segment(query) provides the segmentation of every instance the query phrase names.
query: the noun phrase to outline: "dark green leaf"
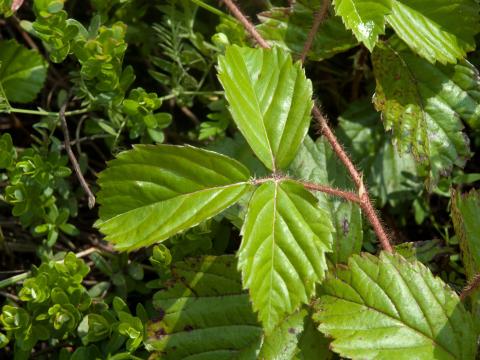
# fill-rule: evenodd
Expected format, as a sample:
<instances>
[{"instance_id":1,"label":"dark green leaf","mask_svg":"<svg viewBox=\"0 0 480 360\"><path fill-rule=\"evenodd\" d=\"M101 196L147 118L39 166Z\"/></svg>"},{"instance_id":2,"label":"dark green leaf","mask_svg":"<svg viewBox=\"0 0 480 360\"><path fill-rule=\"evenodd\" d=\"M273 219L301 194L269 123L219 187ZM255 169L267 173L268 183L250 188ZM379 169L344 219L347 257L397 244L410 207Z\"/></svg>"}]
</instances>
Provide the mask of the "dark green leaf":
<instances>
[{"instance_id":1,"label":"dark green leaf","mask_svg":"<svg viewBox=\"0 0 480 360\"><path fill-rule=\"evenodd\" d=\"M292 8L274 8L258 15L261 22L257 27L262 36L272 44L289 50L296 56L300 55L307 38L307 35L312 25L314 14L321 7L320 2L311 2L298 0ZM308 59L318 61L329 58L338 53L344 52L358 44L351 32L345 28L340 17L334 16L330 16L322 24L314 38L311 48L308 54Z\"/></svg>"},{"instance_id":2,"label":"dark green leaf","mask_svg":"<svg viewBox=\"0 0 480 360\"><path fill-rule=\"evenodd\" d=\"M479 96L480 83L472 65L463 60L456 65L434 65L412 53L403 42L395 38L381 46L377 46L373 54L373 62L377 85L374 101L377 109L382 111L385 129L393 131L394 142L401 152L412 153L416 159L427 167L429 178L435 182L440 175L447 175L454 165L463 167L470 154L468 140L463 132L462 119L477 127L480 115Z\"/></svg>"},{"instance_id":3,"label":"dark green leaf","mask_svg":"<svg viewBox=\"0 0 480 360\"><path fill-rule=\"evenodd\" d=\"M462 252L463 261L466 273L468 279L472 279L476 274L480 272L480 223L479 219L480 209L480 191L473 190L465 195L453 190L451 215L453 220L456 235L457 235Z\"/></svg>"},{"instance_id":4,"label":"dark green leaf","mask_svg":"<svg viewBox=\"0 0 480 360\"><path fill-rule=\"evenodd\" d=\"M7 99L12 102L26 103L34 100L39 92L42 88L46 77L48 65L41 55L36 51L25 48L12 39L8 41L0 41L0 82Z\"/></svg>"},{"instance_id":5,"label":"dark green leaf","mask_svg":"<svg viewBox=\"0 0 480 360\"><path fill-rule=\"evenodd\" d=\"M389 135L382 131L381 118L379 113L375 111L370 101L358 101L351 104L339 118L339 136L344 144L351 152L353 158L365 175L370 190L377 200L380 206L384 206L387 202L392 205L417 197L418 192L423 188L423 183L418 177L417 165L412 155L407 153L400 153L395 150Z\"/></svg>"},{"instance_id":6,"label":"dark green leaf","mask_svg":"<svg viewBox=\"0 0 480 360\"><path fill-rule=\"evenodd\" d=\"M177 263L172 270L174 276L168 288L160 291L154 295L153 304L158 313L158 320L151 321L147 326L147 336L146 345L148 350L154 351L152 358L159 359L210 359L255 358L255 352L259 345L261 340L262 329L258 323L249 303L248 294L243 292L239 274L236 270L236 262L234 256L226 256L216 257L208 256L201 258L197 258Z\"/></svg>"}]
</instances>

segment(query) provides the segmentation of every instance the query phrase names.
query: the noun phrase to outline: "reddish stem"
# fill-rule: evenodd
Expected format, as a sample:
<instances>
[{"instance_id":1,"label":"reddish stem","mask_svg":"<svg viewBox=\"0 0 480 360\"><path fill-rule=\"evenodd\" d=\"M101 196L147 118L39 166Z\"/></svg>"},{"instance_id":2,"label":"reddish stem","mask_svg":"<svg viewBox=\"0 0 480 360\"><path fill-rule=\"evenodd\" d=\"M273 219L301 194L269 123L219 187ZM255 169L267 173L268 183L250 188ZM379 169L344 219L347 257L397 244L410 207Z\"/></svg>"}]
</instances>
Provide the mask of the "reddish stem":
<instances>
[{"instance_id":1,"label":"reddish stem","mask_svg":"<svg viewBox=\"0 0 480 360\"><path fill-rule=\"evenodd\" d=\"M460 299L463 301L478 288L480 287L480 273L474 276L465 287L462 291L460 295Z\"/></svg>"},{"instance_id":2,"label":"reddish stem","mask_svg":"<svg viewBox=\"0 0 480 360\"><path fill-rule=\"evenodd\" d=\"M244 27L247 31L255 40L262 48L270 48L270 46L267 42L258 32L256 28L247 18L241 11L237 5L231 0L224 0L225 4L229 10L234 16Z\"/></svg>"},{"instance_id":3,"label":"reddish stem","mask_svg":"<svg viewBox=\"0 0 480 360\"><path fill-rule=\"evenodd\" d=\"M307 189L314 191L319 191L331 195L343 198L349 201L361 204L361 199L354 193L347 191L342 190L319 184L300 181L297 182L299 182Z\"/></svg>"},{"instance_id":4,"label":"reddish stem","mask_svg":"<svg viewBox=\"0 0 480 360\"><path fill-rule=\"evenodd\" d=\"M315 15L313 23L308 35L301 54L300 60L303 64L312 45L316 34L321 24L325 19L328 13L330 5L330 0L324 0L321 8Z\"/></svg>"}]
</instances>

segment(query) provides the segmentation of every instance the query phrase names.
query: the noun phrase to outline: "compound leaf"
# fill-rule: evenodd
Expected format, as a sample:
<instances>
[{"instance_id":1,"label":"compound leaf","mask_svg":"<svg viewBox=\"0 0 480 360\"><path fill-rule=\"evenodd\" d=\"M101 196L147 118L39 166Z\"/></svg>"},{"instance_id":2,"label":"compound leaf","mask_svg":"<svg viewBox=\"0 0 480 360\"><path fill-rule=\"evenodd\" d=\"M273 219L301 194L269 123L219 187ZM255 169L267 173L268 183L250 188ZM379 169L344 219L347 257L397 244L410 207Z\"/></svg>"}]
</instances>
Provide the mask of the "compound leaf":
<instances>
[{"instance_id":1,"label":"compound leaf","mask_svg":"<svg viewBox=\"0 0 480 360\"><path fill-rule=\"evenodd\" d=\"M393 131L393 139L400 151L411 152L417 160L425 166L434 182L438 179L439 175L446 175L454 165L462 167L470 156L468 139L462 131L463 127L462 119L477 128L480 117L480 99L479 95L480 83L473 66L466 61L462 61L455 65L434 65L412 53L397 37L376 48L372 58L377 84L374 101L377 109L382 111L385 129Z\"/></svg>"},{"instance_id":2,"label":"compound leaf","mask_svg":"<svg viewBox=\"0 0 480 360\"><path fill-rule=\"evenodd\" d=\"M434 277L430 270L418 261L411 263L398 255L382 253L379 258L369 254L355 255L350 259L348 269L338 269L327 277L322 286L322 294L317 305L318 310L313 319L320 323L319 329L325 334L334 338L331 348L342 356L355 359L375 358L376 359L474 359L476 349L476 338L471 314L466 311L455 292L448 287L441 279Z\"/></svg>"},{"instance_id":3,"label":"compound leaf","mask_svg":"<svg viewBox=\"0 0 480 360\"><path fill-rule=\"evenodd\" d=\"M253 150L259 158L270 170L286 168L293 159L308 129L310 122L310 113L313 105L312 96L312 84L306 77L300 63L293 63L290 54L280 48L266 49L255 49L233 46L228 48L225 55L219 59L219 78L225 90L225 95L230 105L230 111L238 127Z\"/></svg>"},{"instance_id":4,"label":"compound leaf","mask_svg":"<svg viewBox=\"0 0 480 360\"><path fill-rule=\"evenodd\" d=\"M165 240L172 235L195 225L215 215L236 202L249 187L249 172L244 166L235 160L216 153L188 146L156 145L137 145L134 149L119 154L117 158L109 163L107 169L100 173L98 182L101 188L97 199L101 205L99 213L100 220L95 224L106 236L107 240L113 242L119 250L131 250Z\"/></svg>"},{"instance_id":5,"label":"compound leaf","mask_svg":"<svg viewBox=\"0 0 480 360\"><path fill-rule=\"evenodd\" d=\"M392 0L391 14L386 17L388 22L393 28L398 36L403 40L417 53L431 62L438 61L442 63L456 63L458 59L465 57L466 53L475 49L475 41L474 37L480 30L479 4L474 0L431 0L427 1L409 0ZM458 23L461 18L461 24Z\"/></svg>"},{"instance_id":6,"label":"compound leaf","mask_svg":"<svg viewBox=\"0 0 480 360\"><path fill-rule=\"evenodd\" d=\"M391 12L392 0L334 0L334 2L336 13L342 17L346 27L352 30L359 41L363 42L368 49L372 51L377 41L379 35L384 33L385 29L385 16Z\"/></svg>"},{"instance_id":7,"label":"compound leaf","mask_svg":"<svg viewBox=\"0 0 480 360\"><path fill-rule=\"evenodd\" d=\"M243 239L239 252L239 268L241 269L244 287L249 289L254 310L259 312L259 317L268 335L281 319L297 310L302 303L307 303L314 292L316 283L323 279L326 268L325 252L331 252L333 227L328 213L316 206L316 199L298 183L291 181L269 181L260 186L255 192L250 202L242 231Z\"/></svg>"},{"instance_id":8,"label":"compound leaf","mask_svg":"<svg viewBox=\"0 0 480 360\"><path fill-rule=\"evenodd\" d=\"M307 1L297 0L292 8L276 7L261 13L257 16L261 22L257 27L258 31L270 44L281 47L292 52L296 57L301 54L313 21L315 11L319 11L321 6L320 2L316 1ZM333 14L326 19L322 23L314 38L311 48L307 55L309 60L320 61L331 57L338 53L344 52L358 44L351 31L347 30L342 22L341 18Z\"/></svg>"},{"instance_id":9,"label":"compound leaf","mask_svg":"<svg viewBox=\"0 0 480 360\"><path fill-rule=\"evenodd\" d=\"M7 41L0 41L0 82L7 100L12 102L25 103L33 101L42 88L46 78L48 64L37 51L27 49L13 40Z\"/></svg>"},{"instance_id":10,"label":"compound leaf","mask_svg":"<svg viewBox=\"0 0 480 360\"><path fill-rule=\"evenodd\" d=\"M158 311L159 319L150 322L147 326L146 348L153 352L151 359L210 359L255 358L255 352L261 343L262 330L250 305L247 293L242 290L240 275L236 269L236 259L232 256L207 256L176 263L172 270L173 277L169 287L156 293L153 299L153 306Z\"/></svg>"}]
</instances>

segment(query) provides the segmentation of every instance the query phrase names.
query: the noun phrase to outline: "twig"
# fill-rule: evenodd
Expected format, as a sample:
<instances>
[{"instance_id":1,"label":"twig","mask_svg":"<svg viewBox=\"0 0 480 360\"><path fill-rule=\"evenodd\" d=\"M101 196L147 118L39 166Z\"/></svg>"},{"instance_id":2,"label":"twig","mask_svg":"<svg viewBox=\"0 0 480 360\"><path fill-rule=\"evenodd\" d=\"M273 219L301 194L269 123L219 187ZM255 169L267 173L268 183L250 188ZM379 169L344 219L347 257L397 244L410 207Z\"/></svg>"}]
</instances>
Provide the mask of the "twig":
<instances>
[{"instance_id":1,"label":"twig","mask_svg":"<svg viewBox=\"0 0 480 360\"><path fill-rule=\"evenodd\" d=\"M39 48L27 32L22 28L20 24L20 20L14 15L11 18L13 24L17 30L21 35L30 48L39 51Z\"/></svg>"},{"instance_id":2,"label":"twig","mask_svg":"<svg viewBox=\"0 0 480 360\"><path fill-rule=\"evenodd\" d=\"M312 45L316 34L321 24L325 19L328 13L330 5L330 0L323 0L321 8L319 11L317 11L314 17L313 24L309 32L300 57L300 60L303 64Z\"/></svg>"},{"instance_id":3,"label":"twig","mask_svg":"<svg viewBox=\"0 0 480 360\"><path fill-rule=\"evenodd\" d=\"M314 117L319 123L322 134L326 137L334 152L347 169L359 192L358 196L360 200L360 205L366 216L370 222L384 250L388 252L393 252L393 248L391 244L388 236L382 225L380 220L375 211L372 205L366 188L363 182L362 176L356 168L340 144L330 128L325 118L318 107L315 105L312 111ZM222 0L233 15L242 23L245 28L261 47L266 48L271 48L266 41L257 31L255 27L243 14L237 6L232 0Z\"/></svg>"},{"instance_id":4,"label":"twig","mask_svg":"<svg viewBox=\"0 0 480 360\"><path fill-rule=\"evenodd\" d=\"M1 291L0 292L0 296L2 296L6 298L10 299L15 302L17 303L21 300L16 296L7 292Z\"/></svg>"},{"instance_id":5,"label":"twig","mask_svg":"<svg viewBox=\"0 0 480 360\"><path fill-rule=\"evenodd\" d=\"M64 136L64 143L66 151L69 157L71 163L74 169L74 171L81 185L88 197L88 207L91 209L95 206L95 197L85 179L82 174L80 167L71 147L69 133L65 115L65 113L68 101L62 106L59 112L59 115Z\"/></svg>"},{"instance_id":6,"label":"twig","mask_svg":"<svg viewBox=\"0 0 480 360\"><path fill-rule=\"evenodd\" d=\"M480 273L477 273L469 282L464 288L461 293L459 298L463 301L472 293L478 288L480 287Z\"/></svg>"},{"instance_id":7,"label":"twig","mask_svg":"<svg viewBox=\"0 0 480 360\"><path fill-rule=\"evenodd\" d=\"M223 1L229 10L234 16L244 27L247 31L255 40L262 48L270 48L270 46L267 42L258 32L255 27L247 18L241 11L237 5L231 0L223 0Z\"/></svg>"}]
</instances>

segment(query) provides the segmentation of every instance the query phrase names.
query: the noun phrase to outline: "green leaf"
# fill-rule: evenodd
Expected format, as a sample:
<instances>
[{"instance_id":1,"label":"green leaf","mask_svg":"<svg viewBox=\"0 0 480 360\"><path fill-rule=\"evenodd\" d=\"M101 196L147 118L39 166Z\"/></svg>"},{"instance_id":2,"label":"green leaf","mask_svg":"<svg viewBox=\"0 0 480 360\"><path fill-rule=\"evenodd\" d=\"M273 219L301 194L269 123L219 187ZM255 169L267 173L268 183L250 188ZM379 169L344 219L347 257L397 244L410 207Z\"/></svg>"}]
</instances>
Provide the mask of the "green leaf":
<instances>
[{"instance_id":1,"label":"green leaf","mask_svg":"<svg viewBox=\"0 0 480 360\"><path fill-rule=\"evenodd\" d=\"M0 81L0 112L6 112L10 111L11 107L11 106L9 103L5 93L2 85ZM0 64L0 69L1 67L1 62Z\"/></svg>"},{"instance_id":2,"label":"green leaf","mask_svg":"<svg viewBox=\"0 0 480 360\"><path fill-rule=\"evenodd\" d=\"M0 41L0 83L8 100L12 102L25 103L33 101L42 88L46 78L48 64L37 51L27 49L12 39L7 41Z\"/></svg>"},{"instance_id":3,"label":"green leaf","mask_svg":"<svg viewBox=\"0 0 480 360\"><path fill-rule=\"evenodd\" d=\"M14 147L11 135L9 133L5 133L0 136L0 169L7 169L13 166L15 160L17 155L15 147Z\"/></svg>"},{"instance_id":4,"label":"green leaf","mask_svg":"<svg viewBox=\"0 0 480 360\"><path fill-rule=\"evenodd\" d=\"M272 333L268 334L264 337L261 349L257 359L283 359L288 360L292 359L299 350L297 346L301 333L302 335L304 324L304 319L307 315L307 310L302 309L288 316L277 325Z\"/></svg>"},{"instance_id":5,"label":"green leaf","mask_svg":"<svg viewBox=\"0 0 480 360\"><path fill-rule=\"evenodd\" d=\"M274 331L263 338L263 342L257 359L273 359L280 360L303 359L307 360L314 359L320 359L325 360L330 359L333 353L328 350L329 341L317 329L311 318L310 310L302 309L285 318L275 327Z\"/></svg>"},{"instance_id":6,"label":"green leaf","mask_svg":"<svg viewBox=\"0 0 480 360\"><path fill-rule=\"evenodd\" d=\"M225 55L219 59L219 72L218 76L225 90L225 95L230 105L230 110L234 120L247 141L261 161L271 170L286 168L294 157L309 127L310 121L310 114L313 105L312 96L312 84L306 77L300 63L293 63L290 54L278 48L268 49L255 49L233 46L228 48Z\"/></svg>"},{"instance_id":7,"label":"green leaf","mask_svg":"<svg viewBox=\"0 0 480 360\"><path fill-rule=\"evenodd\" d=\"M471 64L463 60L455 65L434 65L410 52L406 45L394 37L391 41L376 47L372 58L377 84L374 102L377 109L382 111L385 129L393 132L394 143L401 152L411 152L418 161L425 166L431 180L436 181L440 175L447 175L454 165L463 167L470 154L468 140L463 132L462 119L472 124L478 124L480 116L479 93L480 83L477 77L469 77L476 72Z\"/></svg>"},{"instance_id":8,"label":"green leaf","mask_svg":"<svg viewBox=\"0 0 480 360\"><path fill-rule=\"evenodd\" d=\"M298 346L299 350L295 359L304 360L317 359L328 360L332 358L333 354L330 350L330 340L325 337L317 328L311 317L311 309L308 315L305 319L304 324L304 329L299 340Z\"/></svg>"},{"instance_id":9,"label":"green leaf","mask_svg":"<svg viewBox=\"0 0 480 360\"><path fill-rule=\"evenodd\" d=\"M441 279L434 277L430 270L419 262L410 263L399 255L382 253L379 258L369 254L361 256L355 255L350 259L348 269L338 268L327 277L322 286L322 294L317 305L318 311L313 318L321 324L319 328L325 335L335 338L330 347L343 357L358 359L474 359L476 350L476 335L473 329L472 316L466 311L455 292L449 288Z\"/></svg>"},{"instance_id":10,"label":"green leaf","mask_svg":"<svg viewBox=\"0 0 480 360\"><path fill-rule=\"evenodd\" d=\"M295 3L292 8L275 7L258 15L261 24L257 26L258 32L271 44L283 48L290 51L297 57L301 54L314 18L314 12L319 10L321 6L320 2L311 2L298 0ZM340 17L331 15L321 25L315 36L310 50L306 57L311 60L320 61L331 57L338 53L344 52L359 44L350 31L346 29Z\"/></svg>"},{"instance_id":11,"label":"green leaf","mask_svg":"<svg viewBox=\"0 0 480 360\"><path fill-rule=\"evenodd\" d=\"M354 187L342 165L339 164L329 145L322 138L315 142L307 135L296 157L289 168L289 172L297 178L307 181L348 189L353 189ZM333 221L336 231L333 235L333 252L328 254L329 259L335 263L346 263L347 259L354 253L359 253L361 249L363 240L363 227L360 207L356 204L344 201L340 199L329 196L321 192L315 192L315 195L319 201L319 206L326 210L330 215Z\"/></svg>"},{"instance_id":12,"label":"green leaf","mask_svg":"<svg viewBox=\"0 0 480 360\"><path fill-rule=\"evenodd\" d=\"M152 359L210 359L255 358L255 351L258 347L261 340L262 328L258 323L249 303L248 294L243 292L239 274L236 270L236 261L233 256L205 257L187 260L176 264L172 272L175 276L170 283L169 287L156 293L153 299L153 304L158 313L159 319L151 321L147 326L147 335L146 346L149 351L154 351Z\"/></svg>"},{"instance_id":13,"label":"green leaf","mask_svg":"<svg viewBox=\"0 0 480 360\"><path fill-rule=\"evenodd\" d=\"M363 171L371 192L377 200L381 208L387 203L394 206L401 202L415 199L423 186L423 182L418 177L417 165L412 155L407 153L400 153L394 149L390 136L382 130L380 114L376 112L369 99L352 103L338 119L339 124L338 135L343 144L350 150L353 159L358 166Z\"/></svg>"},{"instance_id":14,"label":"green leaf","mask_svg":"<svg viewBox=\"0 0 480 360\"><path fill-rule=\"evenodd\" d=\"M463 194L453 191L452 198L452 203L451 214L456 234L458 238L462 254L463 262L468 280L472 279L476 274L480 272L480 222L478 217L480 212L480 191L473 190L466 194Z\"/></svg>"},{"instance_id":15,"label":"green leaf","mask_svg":"<svg viewBox=\"0 0 480 360\"><path fill-rule=\"evenodd\" d=\"M379 35L385 33L385 16L391 12L392 0L334 0L335 9L337 14L341 16L347 28L352 30L359 41L363 42L368 49L372 51L377 41Z\"/></svg>"},{"instance_id":16,"label":"green leaf","mask_svg":"<svg viewBox=\"0 0 480 360\"><path fill-rule=\"evenodd\" d=\"M243 238L239 253L239 268L241 269L244 287L249 289L254 310L259 312L259 317L267 334L272 331L278 322L288 314L292 314L302 304L308 302L314 292L316 283L323 279L326 268L325 252L331 252L333 227L328 213L316 206L316 199L298 183L291 181L274 182L269 180L256 190L250 202L242 232Z\"/></svg>"},{"instance_id":17,"label":"green leaf","mask_svg":"<svg viewBox=\"0 0 480 360\"><path fill-rule=\"evenodd\" d=\"M428 1L408 0L393 0L391 12L386 18L399 37L404 41L417 53L431 62L438 61L442 63L456 63L458 59L464 58L466 53L475 49L475 41L474 37L480 30L479 4L474 0L432 0Z\"/></svg>"},{"instance_id":18,"label":"green leaf","mask_svg":"<svg viewBox=\"0 0 480 360\"><path fill-rule=\"evenodd\" d=\"M250 186L248 170L238 162L225 156L212 152L188 146L156 145L158 146L138 145L132 150L121 153L117 158L109 163L107 169L100 173L98 182L101 188L97 199L101 205L99 213L100 218L95 225L106 235L107 240L113 242L119 250L132 250L162 241L179 232L196 225L220 212L237 201Z\"/></svg>"}]
</instances>

